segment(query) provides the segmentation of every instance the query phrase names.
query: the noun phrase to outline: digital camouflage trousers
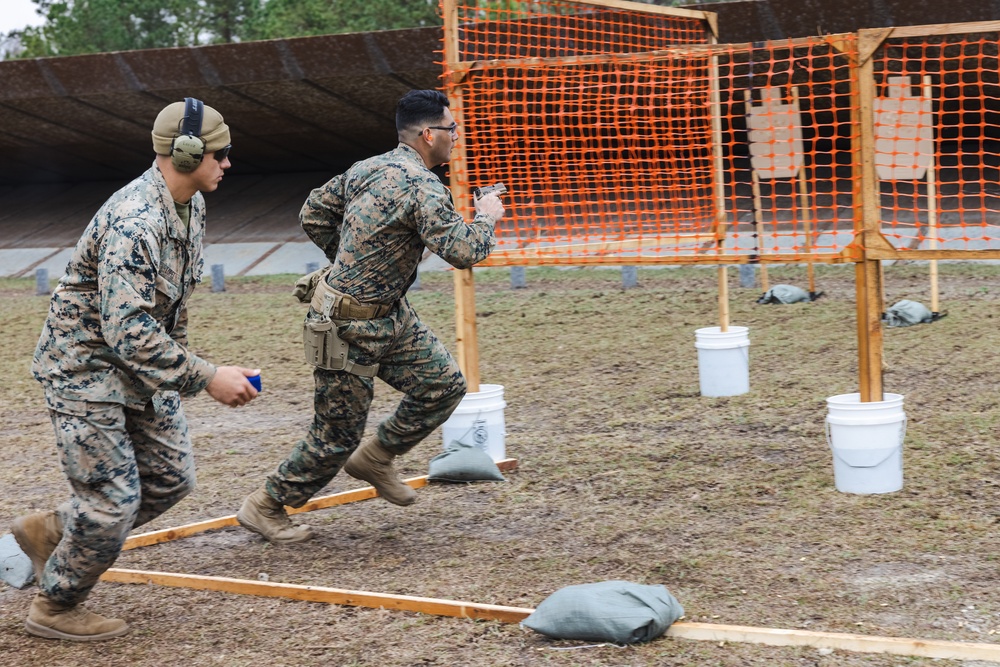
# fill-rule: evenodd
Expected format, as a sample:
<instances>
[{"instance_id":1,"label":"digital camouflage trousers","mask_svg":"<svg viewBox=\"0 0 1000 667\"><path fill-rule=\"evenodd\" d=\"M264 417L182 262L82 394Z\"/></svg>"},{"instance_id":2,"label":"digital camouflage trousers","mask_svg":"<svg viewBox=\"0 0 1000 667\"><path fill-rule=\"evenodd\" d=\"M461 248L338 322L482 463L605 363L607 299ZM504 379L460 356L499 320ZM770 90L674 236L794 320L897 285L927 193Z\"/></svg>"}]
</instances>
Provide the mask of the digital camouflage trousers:
<instances>
[{"instance_id":1,"label":"digital camouflage trousers","mask_svg":"<svg viewBox=\"0 0 1000 667\"><path fill-rule=\"evenodd\" d=\"M85 600L100 577L117 560L129 531L157 517L192 491L195 485L194 461L188 429L179 396L171 391L165 394L158 410L150 402L144 410L126 408L120 404L64 400L51 395L47 397L61 464L71 488L71 500L58 508L64 527L63 537L47 563L39 587L42 592L56 602L67 605L77 604Z\"/></svg>"},{"instance_id":2,"label":"digital camouflage trousers","mask_svg":"<svg viewBox=\"0 0 1000 667\"><path fill-rule=\"evenodd\" d=\"M409 451L449 418L466 393L466 381L453 357L427 326L423 324L404 297L386 318L338 321L338 336L350 345L349 358L362 365L380 364L377 377L404 395L394 412L378 425L377 434L381 444L396 456ZM268 479L266 489L272 497L292 507L300 507L332 480L361 441L373 397L374 379L357 376L345 371L333 371L315 368L314 417L308 433Z\"/></svg>"}]
</instances>

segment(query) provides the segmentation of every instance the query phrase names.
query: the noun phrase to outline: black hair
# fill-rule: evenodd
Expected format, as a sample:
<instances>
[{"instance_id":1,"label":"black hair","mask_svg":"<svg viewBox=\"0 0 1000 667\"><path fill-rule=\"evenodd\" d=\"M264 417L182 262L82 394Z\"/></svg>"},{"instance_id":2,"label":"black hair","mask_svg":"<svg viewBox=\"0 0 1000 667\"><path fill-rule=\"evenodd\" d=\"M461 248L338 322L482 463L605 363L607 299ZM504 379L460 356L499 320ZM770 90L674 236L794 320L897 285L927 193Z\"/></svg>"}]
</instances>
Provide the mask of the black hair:
<instances>
[{"instance_id":1,"label":"black hair","mask_svg":"<svg viewBox=\"0 0 1000 667\"><path fill-rule=\"evenodd\" d=\"M449 107L449 100L445 94L437 90L427 89L423 90L410 90L398 101L396 109L396 127L398 134L418 125L439 121L443 115L445 107Z\"/></svg>"}]
</instances>

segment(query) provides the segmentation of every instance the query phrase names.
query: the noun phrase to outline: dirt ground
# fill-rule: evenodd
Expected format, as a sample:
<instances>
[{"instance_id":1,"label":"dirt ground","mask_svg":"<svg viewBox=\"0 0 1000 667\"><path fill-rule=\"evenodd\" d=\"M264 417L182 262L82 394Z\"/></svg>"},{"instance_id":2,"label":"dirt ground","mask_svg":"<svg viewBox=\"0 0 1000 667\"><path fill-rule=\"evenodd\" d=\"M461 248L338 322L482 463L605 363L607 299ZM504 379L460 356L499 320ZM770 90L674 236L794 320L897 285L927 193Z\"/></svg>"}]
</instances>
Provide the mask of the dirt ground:
<instances>
[{"instance_id":1,"label":"dirt ground","mask_svg":"<svg viewBox=\"0 0 1000 667\"><path fill-rule=\"evenodd\" d=\"M506 450L520 465L504 482L427 486L414 506L402 509L374 499L299 516L319 533L314 542L277 548L236 526L123 553L115 567L213 575L531 608L563 586L616 579L665 585L685 607L687 621L973 642L994 642L1000 631L1000 589L997 585L1000 507L998 305L1000 266L985 264L941 264L942 307L949 315L933 324L886 331L885 390L906 395L905 488L897 493L860 496L835 491L831 453L824 436L825 398L858 390L853 268L818 267L822 298L812 304L757 306L758 289L739 289L731 271L731 323L750 327L750 393L732 398L704 398L699 391L694 329L717 324L715 272L711 269L639 269L639 287L623 291L618 270L528 269L526 289L512 290L505 269L476 272L482 381L505 385ZM930 665L929 659L661 638L645 645L618 647L548 639L517 625L154 586L101 583L91 596L90 607L129 620L131 634L108 642L82 645L31 638L21 626L34 589L0 588L0 666L274 666L556 665L832 667ZM141 532L232 514L304 433L311 418L311 376L299 353L302 308L288 294L295 276L230 281L224 293L197 292L191 306L191 346L212 361L262 367L264 392L257 401L235 412L201 396L185 402L197 455L199 489ZM27 280L2 280L0 355L0 527L26 511L53 507L66 496L40 388L29 375L30 357L48 304ZM454 345L452 276L426 273L410 300L447 345ZM926 264L886 266L887 304L906 298L929 304ZM422 475L443 444L437 433L400 460L404 476ZM399 395L378 383L369 429L391 411ZM804 268L771 269L771 282L804 285ZM358 481L340 475L323 493L361 487ZM986 665L941 660L941 667Z\"/></svg>"}]
</instances>

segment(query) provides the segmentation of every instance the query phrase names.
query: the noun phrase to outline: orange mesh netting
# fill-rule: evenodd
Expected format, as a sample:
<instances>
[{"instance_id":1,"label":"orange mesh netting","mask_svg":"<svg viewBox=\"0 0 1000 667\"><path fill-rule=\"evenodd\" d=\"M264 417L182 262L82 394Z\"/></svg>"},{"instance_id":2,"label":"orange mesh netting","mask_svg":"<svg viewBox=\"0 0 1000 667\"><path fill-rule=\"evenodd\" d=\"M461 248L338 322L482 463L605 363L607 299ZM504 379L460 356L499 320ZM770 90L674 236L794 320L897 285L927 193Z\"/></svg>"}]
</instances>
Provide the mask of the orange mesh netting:
<instances>
[{"instance_id":1,"label":"orange mesh netting","mask_svg":"<svg viewBox=\"0 0 1000 667\"><path fill-rule=\"evenodd\" d=\"M875 116L876 160L880 181L883 233L898 250L978 250L996 246L1000 235L1000 76L998 72L998 32L910 37L886 40L873 57L878 99Z\"/></svg>"},{"instance_id":2,"label":"orange mesh netting","mask_svg":"<svg viewBox=\"0 0 1000 667\"><path fill-rule=\"evenodd\" d=\"M861 124L873 128L884 234L898 249L975 249L998 246L1000 105L997 33L922 36L889 38L873 54L874 82L862 80L855 35L841 35L740 45L711 45L705 15L693 11L674 16L624 2L607 8L584 2L459 4L449 18L446 12L444 80L461 133L450 175L457 194L502 180L508 187L508 214L497 227L498 247L486 265L849 261L862 222ZM859 89L875 85L874 110L862 118ZM473 215L469 197L457 197L464 215Z\"/></svg>"},{"instance_id":3,"label":"orange mesh netting","mask_svg":"<svg viewBox=\"0 0 1000 667\"><path fill-rule=\"evenodd\" d=\"M711 124L709 98L709 58L705 53L681 58L661 53L670 45L703 42L708 40L705 20L575 3L510 3L510 7L530 7L534 11L482 9L474 5L458 7L457 51L462 63L446 63L446 88L460 119L465 164L452 162L452 181L464 190L501 181L509 187L508 214L498 226L498 249L485 264L566 263L620 263L623 257L661 258L660 238L672 257L677 251L677 240L704 232L709 241L713 221Z\"/></svg>"}]
</instances>

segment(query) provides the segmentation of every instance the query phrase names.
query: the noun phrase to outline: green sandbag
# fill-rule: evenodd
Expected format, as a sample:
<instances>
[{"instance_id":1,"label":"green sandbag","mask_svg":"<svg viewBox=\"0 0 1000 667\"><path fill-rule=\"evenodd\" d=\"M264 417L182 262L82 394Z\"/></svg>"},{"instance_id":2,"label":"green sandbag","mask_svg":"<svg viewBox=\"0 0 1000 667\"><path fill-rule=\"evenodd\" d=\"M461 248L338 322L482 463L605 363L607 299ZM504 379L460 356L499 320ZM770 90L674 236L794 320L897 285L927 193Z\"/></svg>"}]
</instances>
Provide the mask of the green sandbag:
<instances>
[{"instance_id":1,"label":"green sandbag","mask_svg":"<svg viewBox=\"0 0 1000 667\"><path fill-rule=\"evenodd\" d=\"M887 327L905 327L923 323L929 323L933 321L933 315L931 311L921 303L909 300L900 300L889 308L884 315L884 319Z\"/></svg>"},{"instance_id":2,"label":"green sandbag","mask_svg":"<svg viewBox=\"0 0 1000 667\"><path fill-rule=\"evenodd\" d=\"M454 440L446 447L445 451L432 458L429 465L428 481L457 482L486 481L505 481L504 477L490 456L481 448Z\"/></svg>"},{"instance_id":3,"label":"green sandbag","mask_svg":"<svg viewBox=\"0 0 1000 667\"><path fill-rule=\"evenodd\" d=\"M643 585L626 581L614 580L605 582L570 586L558 590L540 603L533 613L522 621L522 625L550 637L557 639L570 639L628 644L650 641L663 634L669 626L684 614L683 607L663 585Z\"/></svg>"},{"instance_id":4,"label":"green sandbag","mask_svg":"<svg viewBox=\"0 0 1000 667\"><path fill-rule=\"evenodd\" d=\"M758 299L756 303L765 304L786 304L811 301L809 293L799 287L783 284L774 285L774 286Z\"/></svg>"}]
</instances>

